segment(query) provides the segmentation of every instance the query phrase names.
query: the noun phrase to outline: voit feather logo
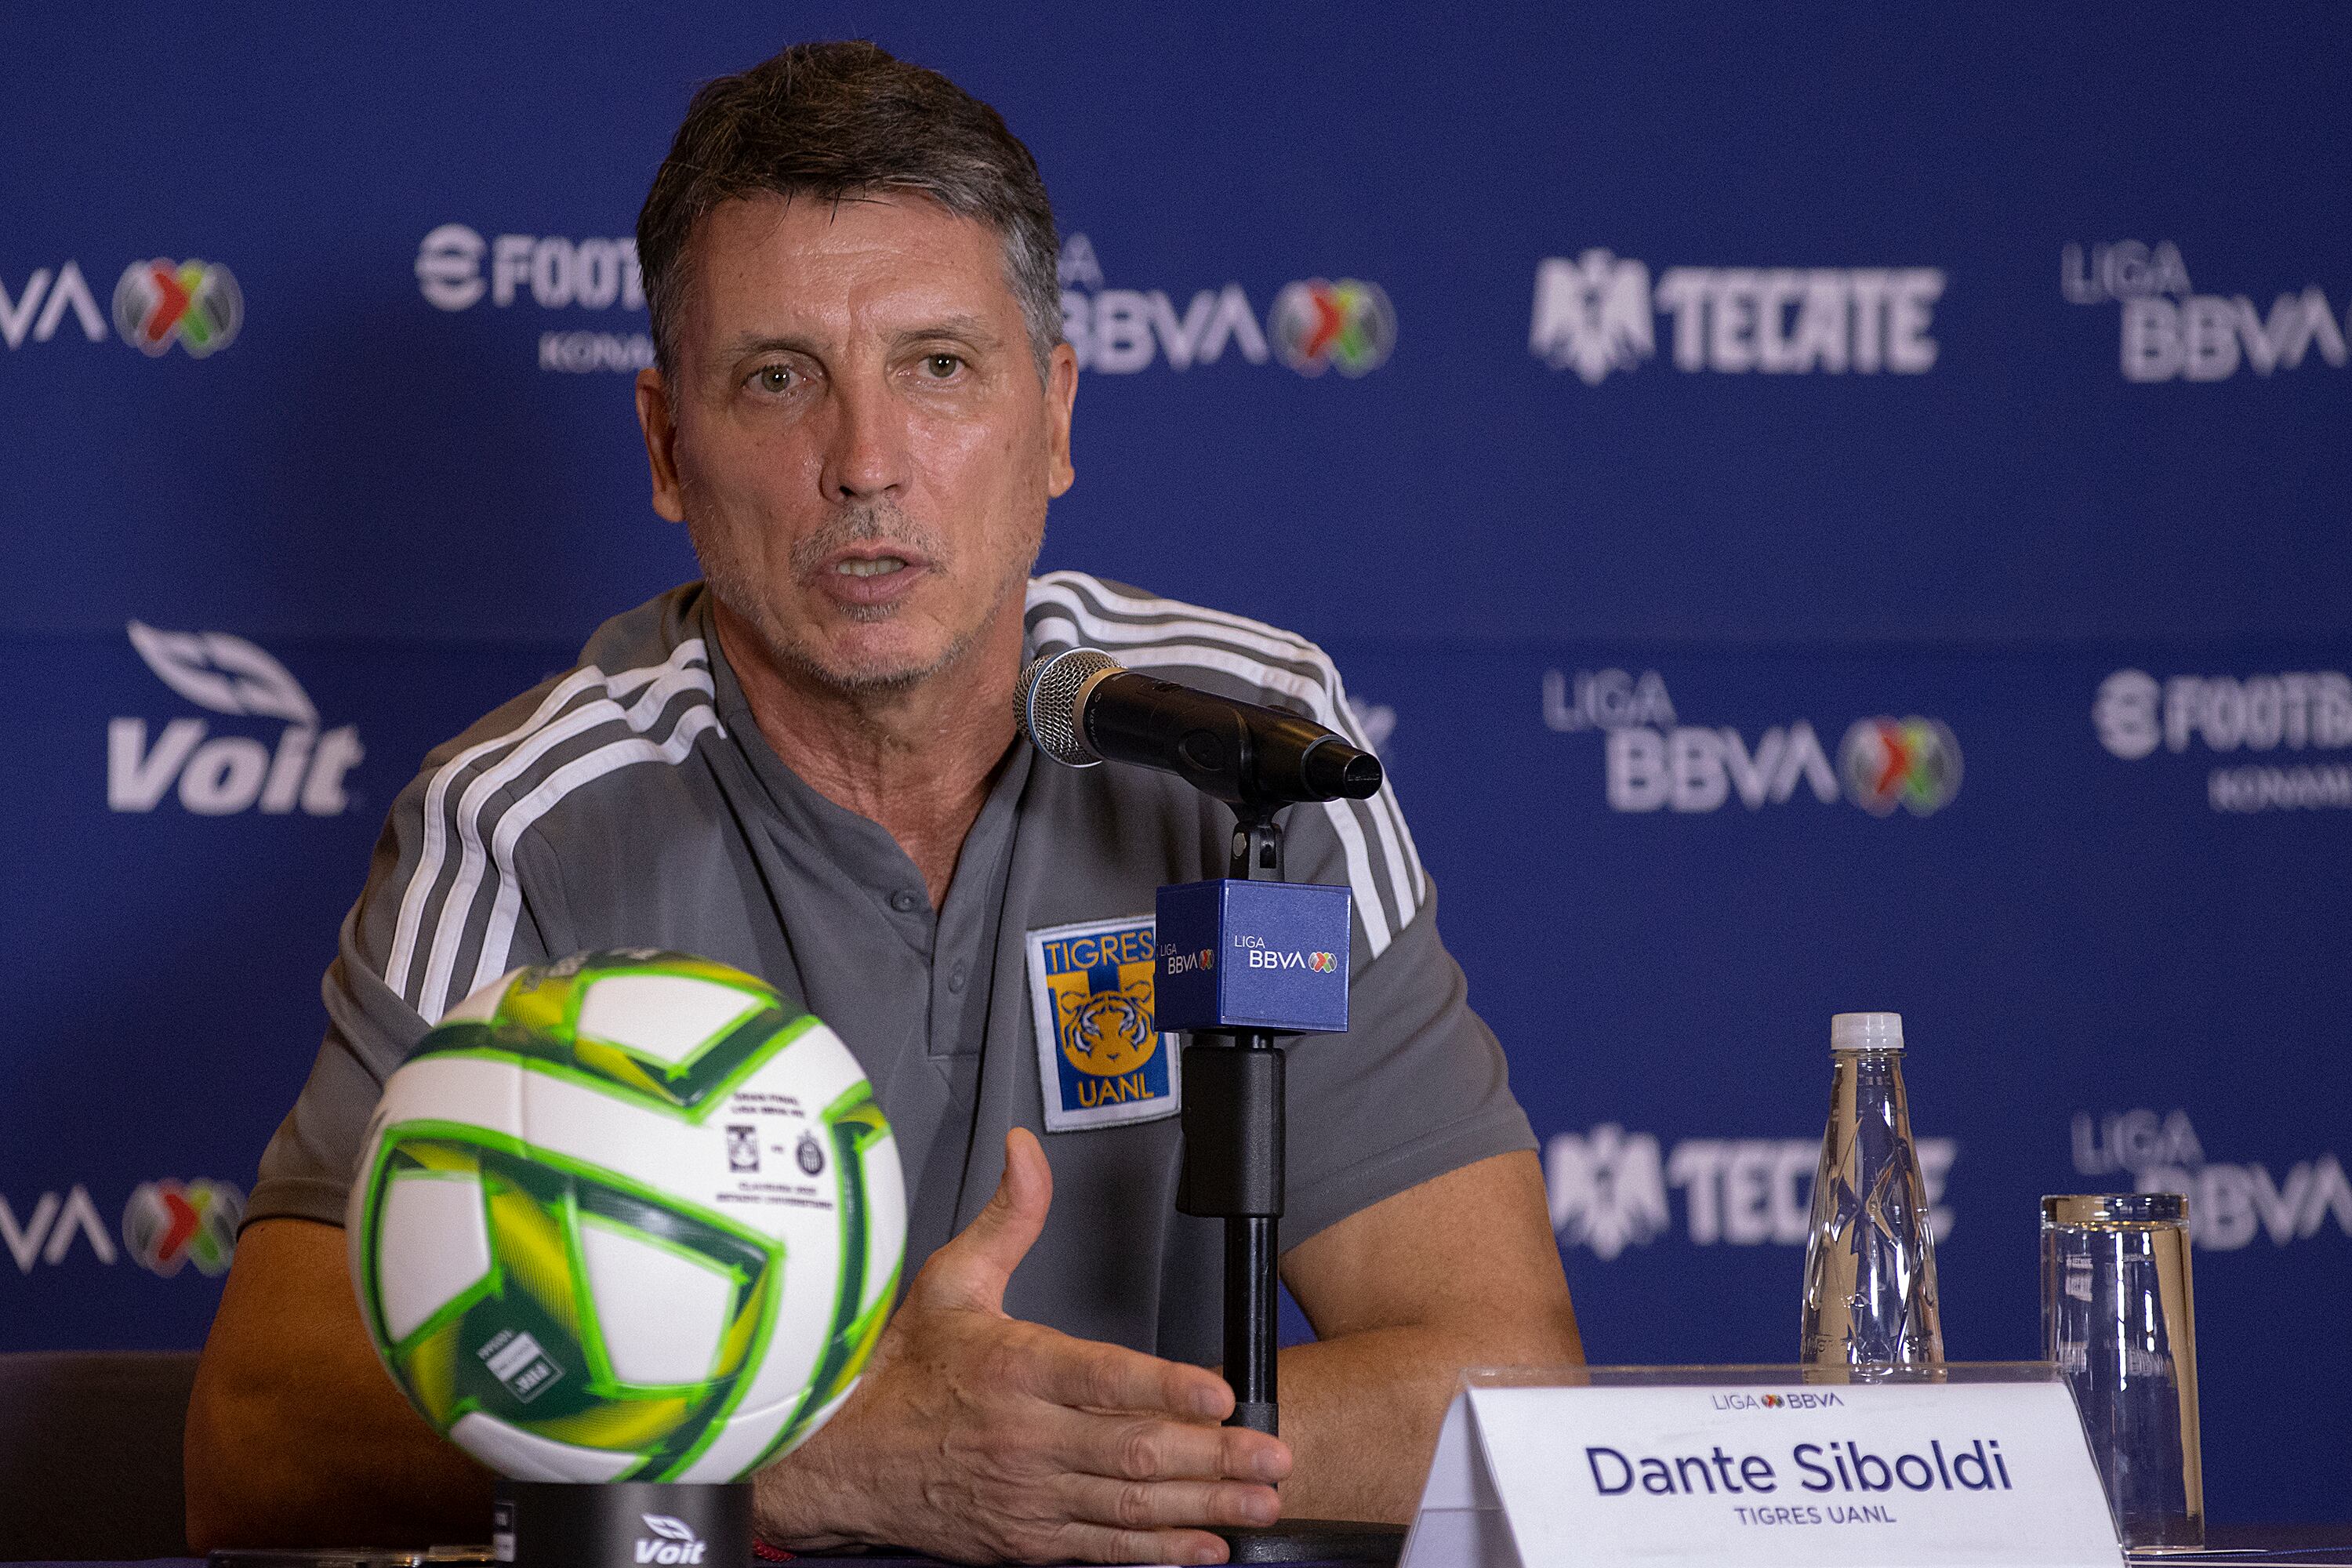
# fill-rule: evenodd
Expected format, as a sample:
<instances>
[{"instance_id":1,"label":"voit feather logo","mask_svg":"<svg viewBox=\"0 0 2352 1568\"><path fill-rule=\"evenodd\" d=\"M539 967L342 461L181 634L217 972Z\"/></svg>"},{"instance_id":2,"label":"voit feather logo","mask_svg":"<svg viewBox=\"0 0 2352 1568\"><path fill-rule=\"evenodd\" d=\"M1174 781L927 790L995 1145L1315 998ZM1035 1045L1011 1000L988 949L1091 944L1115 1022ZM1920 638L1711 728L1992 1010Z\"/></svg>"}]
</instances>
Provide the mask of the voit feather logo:
<instances>
[{"instance_id":1,"label":"voit feather logo","mask_svg":"<svg viewBox=\"0 0 2352 1568\"><path fill-rule=\"evenodd\" d=\"M118 716L109 723L107 787L110 810L125 813L151 813L172 793L190 814L207 816L235 815L257 807L266 815L339 816L349 805L345 776L365 755L354 725L323 731L314 703L283 664L252 642L224 632L167 632L133 621L127 627L130 641L150 670L177 695L214 714L283 722L276 736L212 732L212 721L189 715L172 718L151 741L148 720Z\"/></svg>"}]
</instances>

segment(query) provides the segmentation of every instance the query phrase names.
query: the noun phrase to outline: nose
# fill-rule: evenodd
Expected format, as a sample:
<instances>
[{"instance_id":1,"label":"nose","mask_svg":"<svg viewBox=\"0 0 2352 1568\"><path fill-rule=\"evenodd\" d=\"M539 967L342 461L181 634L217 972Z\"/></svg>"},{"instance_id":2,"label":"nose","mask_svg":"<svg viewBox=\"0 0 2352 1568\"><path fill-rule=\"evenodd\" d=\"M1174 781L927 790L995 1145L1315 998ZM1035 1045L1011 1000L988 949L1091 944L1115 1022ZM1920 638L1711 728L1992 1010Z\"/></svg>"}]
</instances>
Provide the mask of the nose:
<instances>
[{"instance_id":1,"label":"nose","mask_svg":"<svg viewBox=\"0 0 2352 1568\"><path fill-rule=\"evenodd\" d=\"M825 498L837 503L876 499L899 490L907 479L908 451L904 411L885 386L845 376L835 382L832 402L835 417L820 477Z\"/></svg>"}]
</instances>

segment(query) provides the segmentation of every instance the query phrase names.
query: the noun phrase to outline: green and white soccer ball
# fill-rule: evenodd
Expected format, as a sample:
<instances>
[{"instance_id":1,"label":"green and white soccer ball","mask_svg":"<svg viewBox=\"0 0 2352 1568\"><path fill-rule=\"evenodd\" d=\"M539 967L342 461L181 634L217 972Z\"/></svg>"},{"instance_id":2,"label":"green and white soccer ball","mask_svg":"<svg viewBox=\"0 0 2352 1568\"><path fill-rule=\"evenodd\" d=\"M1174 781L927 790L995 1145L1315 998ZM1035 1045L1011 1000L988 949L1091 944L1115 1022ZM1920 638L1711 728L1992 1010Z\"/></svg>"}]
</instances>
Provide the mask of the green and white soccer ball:
<instances>
[{"instance_id":1,"label":"green and white soccer ball","mask_svg":"<svg viewBox=\"0 0 2352 1568\"><path fill-rule=\"evenodd\" d=\"M494 1470L520 1480L729 1481L786 1452L817 1430L852 1389L893 1303L904 1247L907 1203L895 1141L856 1061L833 1031L751 974L675 952L593 952L505 976L452 1010L385 1084L347 1212L353 1283L377 1352L397 1385L432 1426Z\"/></svg>"}]
</instances>

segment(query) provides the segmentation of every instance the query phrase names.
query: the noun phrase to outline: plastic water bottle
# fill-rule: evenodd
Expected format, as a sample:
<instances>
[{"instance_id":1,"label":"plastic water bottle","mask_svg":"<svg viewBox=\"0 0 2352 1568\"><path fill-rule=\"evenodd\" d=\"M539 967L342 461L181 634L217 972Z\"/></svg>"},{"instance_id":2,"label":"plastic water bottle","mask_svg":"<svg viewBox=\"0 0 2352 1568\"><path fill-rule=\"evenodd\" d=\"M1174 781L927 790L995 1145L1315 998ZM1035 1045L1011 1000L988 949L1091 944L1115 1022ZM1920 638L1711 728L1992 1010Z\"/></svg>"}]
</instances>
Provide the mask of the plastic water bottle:
<instances>
[{"instance_id":1,"label":"plastic water bottle","mask_svg":"<svg viewBox=\"0 0 2352 1568\"><path fill-rule=\"evenodd\" d=\"M1884 1364L1938 1363L1943 1355L1927 1201L1913 1142L1901 1069L1903 1042L1900 1015L1890 1013L1838 1014L1831 1020L1833 1076L1829 1121L1813 1190L1806 1258L1800 1360L1806 1363Z\"/></svg>"}]
</instances>

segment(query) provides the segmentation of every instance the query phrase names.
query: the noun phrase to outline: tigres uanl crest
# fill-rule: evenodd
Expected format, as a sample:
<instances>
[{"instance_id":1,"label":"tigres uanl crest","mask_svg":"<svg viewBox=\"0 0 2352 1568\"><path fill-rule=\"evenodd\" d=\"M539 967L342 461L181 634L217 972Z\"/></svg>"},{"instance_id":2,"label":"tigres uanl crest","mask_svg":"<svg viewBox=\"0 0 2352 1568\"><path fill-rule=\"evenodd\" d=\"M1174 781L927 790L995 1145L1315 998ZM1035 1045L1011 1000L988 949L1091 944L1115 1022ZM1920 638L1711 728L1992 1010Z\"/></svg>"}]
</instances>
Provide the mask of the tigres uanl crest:
<instances>
[{"instance_id":1,"label":"tigres uanl crest","mask_svg":"<svg viewBox=\"0 0 2352 1568\"><path fill-rule=\"evenodd\" d=\"M1153 998L1154 921L1149 916L1135 916L1030 931L1027 945L1046 1124L1051 1131L1151 1119L1173 1113L1178 1104L1175 1051L1164 1048L1155 1026Z\"/></svg>"}]
</instances>

